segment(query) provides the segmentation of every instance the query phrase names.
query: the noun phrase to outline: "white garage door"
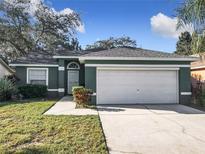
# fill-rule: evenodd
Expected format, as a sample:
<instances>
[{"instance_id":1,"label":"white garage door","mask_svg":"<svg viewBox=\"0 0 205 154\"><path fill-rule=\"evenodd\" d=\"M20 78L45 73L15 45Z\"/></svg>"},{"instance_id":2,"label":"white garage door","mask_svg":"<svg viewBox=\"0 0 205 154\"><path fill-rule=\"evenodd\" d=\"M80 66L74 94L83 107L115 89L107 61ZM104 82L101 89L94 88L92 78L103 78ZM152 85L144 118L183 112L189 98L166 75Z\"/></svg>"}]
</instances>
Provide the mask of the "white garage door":
<instances>
[{"instance_id":1,"label":"white garage door","mask_svg":"<svg viewBox=\"0 0 205 154\"><path fill-rule=\"evenodd\" d=\"M168 70L130 70L104 70L98 69L97 76L97 104L159 104L178 103L178 72L175 70L166 71Z\"/></svg>"}]
</instances>

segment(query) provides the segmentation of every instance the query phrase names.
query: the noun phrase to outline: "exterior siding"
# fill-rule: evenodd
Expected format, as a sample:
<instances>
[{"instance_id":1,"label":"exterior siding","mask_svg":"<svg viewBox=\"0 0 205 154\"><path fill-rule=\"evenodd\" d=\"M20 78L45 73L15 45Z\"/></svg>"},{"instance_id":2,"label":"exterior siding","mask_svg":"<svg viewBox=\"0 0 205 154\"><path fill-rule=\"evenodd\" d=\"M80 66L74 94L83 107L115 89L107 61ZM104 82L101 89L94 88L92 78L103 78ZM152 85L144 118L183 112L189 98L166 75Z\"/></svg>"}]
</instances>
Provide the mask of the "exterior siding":
<instances>
[{"instance_id":1,"label":"exterior siding","mask_svg":"<svg viewBox=\"0 0 205 154\"><path fill-rule=\"evenodd\" d=\"M63 97L65 94L65 70L59 70L58 73L58 88L63 90L60 92L59 93L59 97ZM64 67L65 69L65 60L59 59L61 60L58 60L59 67Z\"/></svg>"},{"instance_id":2,"label":"exterior siding","mask_svg":"<svg viewBox=\"0 0 205 154\"><path fill-rule=\"evenodd\" d=\"M50 97L51 96L57 96L61 97L67 94L67 64L72 61L80 62L76 59L59 59L58 62L59 66L65 68L65 70L58 70L58 67L46 67L49 71L49 81L48 88L51 89L56 89L60 88L64 89L64 92L49 92ZM181 67L179 71L179 100L181 104L188 103L192 100L190 95L181 95L181 92L191 92L191 87L190 68L188 67ZM96 91L96 67L85 67L84 64L80 64L79 80L79 84L93 90L95 93ZM185 61L181 62L169 61L132 61L128 60L126 61L118 60L112 61L114 60L88 60L90 61L85 61L85 64L149 64L147 65L154 64L169 64L178 65L182 64L184 65L188 65L191 63ZM20 79L17 83L17 85L21 85L26 84L27 72L27 68L30 68L28 67L20 67L20 66L15 68L16 70L16 76ZM96 103L96 96L92 96L92 103Z\"/></svg>"},{"instance_id":3,"label":"exterior siding","mask_svg":"<svg viewBox=\"0 0 205 154\"><path fill-rule=\"evenodd\" d=\"M48 78L49 82L48 87L50 89L58 89L58 68L56 67L51 67L53 68L49 68L49 80Z\"/></svg>"},{"instance_id":4,"label":"exterior siding","mask_svg":"<svg viewBox=\"0 0 205 154\"><path fill-rule=\"evenodd\" d=\"M16 72L16 76L18 77L19 81L17 83L18 86L26 84L27 80L27 67L17 67L15 68Z\"/></svg>"},{"instance_id":5,"label":"exterior siding","mask_svg":"<svg viewBox=\"0 0 205 154\"><path fill-rule=\"evenodd\" d=\"M85 67L85 87L91 89L95 92L96 92L96 67Z\"/></svg>"},{"instance_id":6,"label":"exterior siding","mask_svg":"<svg viewBox=\"0 0 205 154\"><path fill-rule=\"evenodd\" d=\"M191 83L190 68L180 68L179 75L179 91L180 89L179 93L180 95L179 99L181 104L187 104L191 103L191 95L181 95L181 92L191 92Z\"/></svg>"},{"instance_id":7,"label":"exterior siding","mask_svg":"<svg viewBox=\"0 0 205 154\"><path fill-rule=\"evenodd\" d=\"M58 68L56 67L48 67L48 84L48 89L58 89ZM16 72L16 76L18 77L19 81L17 82L17 86L19 86L27 84L27 68L40 68L38 67L25 67L21 66L20 68L20 66L15 68ZM48 97L58 97L58 92L56 91L48 91ZM47 67L40 67L43 68L47 68Z\"/></svg>"},{"instance_id":8,"label":"exterior siding","mask_svg":"<svg viewBox=\"0 0 205 154\"><path fill-rule=\"evenodd\" d=\"M89 89L91 89L95 92L93 93L96 93L96 67L85 67L85 87ZM91 102L92 104L96 104L96 95L93 95L91 98Z\"/></svg>"},{"instance_id":9,"label":"exterior siding","mask_svg":"<svg viewBox=\"0 0 205 154\"><path fill-rule=\"evenodd\" d=\"M79 77L79 83L81 86L85 86L85 68L84 64L80 64L80 68Z\"/></svg>"}]
</instances>

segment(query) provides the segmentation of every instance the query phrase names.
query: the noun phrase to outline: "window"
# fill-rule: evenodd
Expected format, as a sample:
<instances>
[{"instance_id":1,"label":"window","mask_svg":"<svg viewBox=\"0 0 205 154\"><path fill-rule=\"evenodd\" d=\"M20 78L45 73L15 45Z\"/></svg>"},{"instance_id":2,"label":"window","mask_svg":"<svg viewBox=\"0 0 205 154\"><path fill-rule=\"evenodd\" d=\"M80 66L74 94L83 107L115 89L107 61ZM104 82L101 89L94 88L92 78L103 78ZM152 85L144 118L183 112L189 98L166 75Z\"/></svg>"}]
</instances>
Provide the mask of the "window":
<instances>
[{"instance_id":1,"label":"window","mask_svg":"<svg viewBox=\"0 0 205 154\"><path fill-rule=\"evenodd\" d=\"M80 69L80 67L78 63L74 62L70 62L67 66L67 69Z\"/></svg>"},{"instance_id":2,"label":"window","mask_svg":"<svg viewBox=\"0 0 205 154\"><path fill-rule=\"evenodd\" d=\"M48 69L46 68L28 68L27 71L27 83L32 84L44 85L48 85Z\"/></svg>"}]
</instances>

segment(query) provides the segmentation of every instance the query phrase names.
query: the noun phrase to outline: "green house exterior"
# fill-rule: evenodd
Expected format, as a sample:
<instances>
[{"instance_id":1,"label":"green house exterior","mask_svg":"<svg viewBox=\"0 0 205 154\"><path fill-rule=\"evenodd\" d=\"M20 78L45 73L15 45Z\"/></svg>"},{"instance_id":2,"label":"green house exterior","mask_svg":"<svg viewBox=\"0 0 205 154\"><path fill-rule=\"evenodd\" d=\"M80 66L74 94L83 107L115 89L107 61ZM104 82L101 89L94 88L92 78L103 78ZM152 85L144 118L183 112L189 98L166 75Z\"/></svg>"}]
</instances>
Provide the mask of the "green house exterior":
<instances>
[{"instance_id":1,"label":"green house exterior","mask_svg":"<svg viewBox=\"0 0 205 154\"><path fill-rule=\"evenodd\" d=\"M143 73L144 70L148 71L151 70L152 74L159 72L160 73L164 71L172 71L176 72L177 76L177 83L176 87L178 103L183 104L190 103L191 99L191 91L190 68L190 62L195 60L194 58L178 56L179 55L170 54L159 52L143 50L143 57L137 54L142 54L140 50L128 49L116 49L106 50L77 55L70 55L62 54L53 55L49 58L52 59L52 63L43 63L38 62L33 63L29 62L30 63L16 61L10 64L14 68L16 72L16 76L19 78L18 85L23 85L28 83L28 70L33 70L37 69L47 70L47 75L48 97L61 97L71 94L70 87L71 84L77 84L93 90L95 92L92 96L92 103L96 104L97 100L98 94L97 88L102 88L98 86L98 73L103 67L103 70L108 70L112 74L116 72L116 75L128 70L136 72L140 71ZM98 96L103 98L103 92ZM118 74L116 70L120 70ZM167 75L165 73L161 75Z\"/></svg>"}]
</instances>

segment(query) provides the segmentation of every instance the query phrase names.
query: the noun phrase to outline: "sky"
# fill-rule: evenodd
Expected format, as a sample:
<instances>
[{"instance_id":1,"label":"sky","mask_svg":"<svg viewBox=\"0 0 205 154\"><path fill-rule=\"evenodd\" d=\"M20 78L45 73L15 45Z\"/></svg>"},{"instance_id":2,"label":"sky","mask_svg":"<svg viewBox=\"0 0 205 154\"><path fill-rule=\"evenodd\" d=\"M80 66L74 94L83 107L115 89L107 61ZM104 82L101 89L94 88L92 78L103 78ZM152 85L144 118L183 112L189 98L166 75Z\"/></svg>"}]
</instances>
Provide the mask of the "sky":
<instances>
[{"instance_id":1,"label":"sky","mask_svg":"<svg viewBox=\"0 0 205 154\"><path fill-rule=\"evenodd\" d=\"M112 36L119 37L124 35L129 36L137 41L137 46L143 48L148 49L168 52L172 52L176 50L176 44L178 37L180 33L186 30L191 31L191 28L181 29L177 31L176 28L177 19L176 16L176 9L182 4L183 0L47 0L47 3L57 10L59 11L64 9L69 8L75 11L80 14L83 24L77 35L80 43L83 47L94 42L99 40L108 38Z\"/></svg>"}]
</instances>

